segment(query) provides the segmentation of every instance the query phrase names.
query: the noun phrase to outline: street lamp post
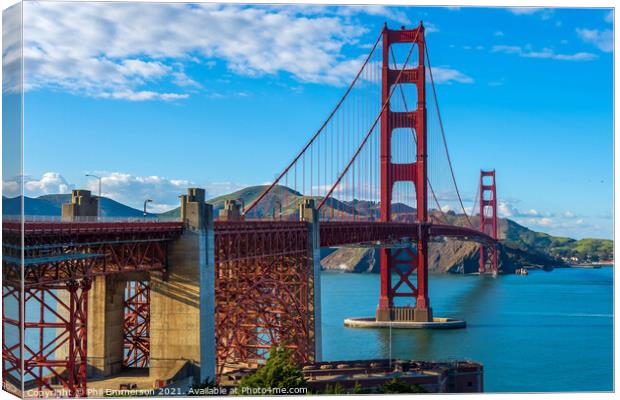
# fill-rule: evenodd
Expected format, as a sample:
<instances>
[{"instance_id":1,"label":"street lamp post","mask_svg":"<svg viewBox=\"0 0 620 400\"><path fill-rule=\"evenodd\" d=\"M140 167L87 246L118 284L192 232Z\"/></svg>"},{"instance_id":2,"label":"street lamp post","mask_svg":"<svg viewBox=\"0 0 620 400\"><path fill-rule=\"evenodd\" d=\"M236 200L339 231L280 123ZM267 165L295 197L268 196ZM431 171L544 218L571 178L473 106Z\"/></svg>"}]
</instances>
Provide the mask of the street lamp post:
<instances>
[{"instance_id":1,"label":"street lamp post","mask_svg":"<svg viewBox=\"0 0 620 400\"><path fill-rule=\"evenodd\" d=\"M152 202L154 201L150 199L146 199L144 202L144 206L143 213L144 218L148 217L147 216L147 203Z\"/></svg>"},{"instance_id":2,"label":"street lamp post","mask_svg":"<svg viewBox=\"0 0 620 400\"><path fill-rule=\"evenodd\" d=\"M101 216L101 200L102 202L101 193L101 186L102 178L99 176L92 174L87 174L84 176L88 177L92 177L98 179L98 202L97 217L100 218Z\"/></svg>"}]
</instances>

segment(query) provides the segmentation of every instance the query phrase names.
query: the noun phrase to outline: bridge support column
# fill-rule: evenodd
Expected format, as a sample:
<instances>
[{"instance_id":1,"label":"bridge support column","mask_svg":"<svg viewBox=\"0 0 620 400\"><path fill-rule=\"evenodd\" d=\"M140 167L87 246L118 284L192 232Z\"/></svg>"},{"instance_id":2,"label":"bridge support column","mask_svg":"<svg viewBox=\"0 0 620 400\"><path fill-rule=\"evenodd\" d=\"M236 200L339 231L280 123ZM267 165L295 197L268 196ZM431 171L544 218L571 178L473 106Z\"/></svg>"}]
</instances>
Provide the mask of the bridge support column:
<instances>
[{"instance_id":1,"label":"bridge support column","mask_svg":"<svg viewBox=\"0 0 620 400\"><path fill-rule=\"evenodd\" d=\"M416 194L416 221L420 227L416 241L416 254L410 249L404 250L381 249L381 290L376 315L376 321L403 321L428 322L433 320L428 293L428 223L427 184L427 118L425 84L425 49L424 28L421 23L415 30L390 30L385 26L383 30L382 101L386 106L382 109L380 129L381 137L380 151L381 197L380 220L384 222L392 221L392 193L396 182L413 182ZM398 128L409 128L415 137L416 153L416 163L399 164L392 162L392 139L393 131ZM390 104L393 86L397 84L415 84L417 91L417 109L409 111L405 107L405 112L397 113L391 111ZM391 45L399 43L409 43L417 45L418 65L394 69L390 68ZM415 300L416 306L395 307L394 302L395 297ZM410 280L417 268L417 283ZM392 284L392 274L397 274L398 283Z\"/></svg>"},{"instance_id":2,"label":"bridge support column","mask_svg":"<svg viewBox=\"0 0 620 400\"><path fill-rule=\"evenodd\" d=\"M205 203L205 189L190 188L187 195L181 196L181 217L186 226L183 235L169 245L168 258L168 269L163 273L151 273L151 310L150 375L153 379L166 381L178 373L187 374L200 381L215 379L216 358L215 327L215 276L213 214L213 207Z\"/></svg>"},{"instance_id":3,"label":"bridge support column","mask_svg":"<svg viewBox=\"0 0 620 400\"><path fill-rule=\"evenodd\" d=\"M498 239L497 230L497 211L496 188L495 170L487 171L480 170L480 189L479 208L480 230L495 239ZM485 273L488 262L493 273L497 273L498 267L497 252L497 248L496 244L485 250L484 245L480 245L479 274Z\"/></svg>"},{"instance_id":4,"label":"bridge support column","mask_svg":"<svg viewBox=\"0 0 620 400\"><path fill-rule=\"evenodd\" d=\"M322 310L321 303L321 285L320 274L321 270L320 257L320 237L319 214L313 199L305 199L300 206L300 219L308 223L309 229L309 268L312 268L313 274L313 282L312 286L313 294L313 311L314 350L316 362L322 361L322 321L321 314Z\"/></svg>"},{"instance_id":5,"label":"bridge support column","mask_svg":"<svg viewBox=\"0 0 620 400\"><path fill-rule=\"evenodd\" d=\"M104 377L119 373L122 369L124 344L123 337L125 280L112 276L98 276L93 279L92 286L88 294L88 322L87 326L88 338L87 348L88 376L97 377Z\"/></svg>"},{"instance_id":6,"label":"bridge support column","mask_svg":"<svg viewBox=\"0 0 620 400\"><path fill-rule=\"evenodd\" d=\"M427 224L419 224L420 229L418 233L417 248L417 260L418 264L417 269L417 289L416 306L414 312L414 320L417 322L433 322L433 317L428 294L428 241L429 237Z\"/></svg>"}]
</instances>

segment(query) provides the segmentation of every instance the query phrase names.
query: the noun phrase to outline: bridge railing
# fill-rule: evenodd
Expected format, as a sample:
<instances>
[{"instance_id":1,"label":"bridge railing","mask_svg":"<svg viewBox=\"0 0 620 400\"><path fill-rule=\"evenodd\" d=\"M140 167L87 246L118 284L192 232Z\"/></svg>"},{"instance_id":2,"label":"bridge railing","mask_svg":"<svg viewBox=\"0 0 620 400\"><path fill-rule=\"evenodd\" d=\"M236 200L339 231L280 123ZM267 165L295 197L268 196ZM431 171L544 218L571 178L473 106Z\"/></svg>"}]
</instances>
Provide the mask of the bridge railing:
<instances>
[{"instance_id":1,"label":"bridge railing","mask_svg":"<svg viewBox=\"0 0 620 400\"><path fill-rule=\"evenodd\" d=\"M3 223L32 222L52 222L93 223L97 222L108 223L117 223L140 222L154 223L167 222L180 222L180 217L162 217L158 216L132 217L84 216L72 217L68 219L55 215L26 215L22 216L18 215L3 215L2 218Z\"/></svg>"}]
</instances>

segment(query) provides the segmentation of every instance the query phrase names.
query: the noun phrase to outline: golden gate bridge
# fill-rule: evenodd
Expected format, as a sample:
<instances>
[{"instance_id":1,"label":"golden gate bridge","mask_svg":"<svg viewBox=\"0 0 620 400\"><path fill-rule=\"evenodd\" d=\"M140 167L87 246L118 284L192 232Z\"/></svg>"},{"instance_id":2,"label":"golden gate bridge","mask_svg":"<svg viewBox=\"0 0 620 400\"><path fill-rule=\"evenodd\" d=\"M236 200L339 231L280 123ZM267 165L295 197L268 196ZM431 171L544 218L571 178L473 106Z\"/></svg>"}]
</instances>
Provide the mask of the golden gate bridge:
<instances>
[{"instance_id":1,"label":"golden gate bridge","mask_svg":"<svg viewBox=\"0 0 620 400\"><path fill-rule=\"evenodd\" d=\"M495 171L481 171L474 207L468 212L458 188L444 130L422 22L417 28L392 30L385 25L354 78L325 121L276 179L244 207L237 201L228 201L217 217L205 198L204 190L193 188L181 197L181 218L177 221L90 221L89 192L76 190L60 221L34 221L26 216L3 224L3 383L19 390L34 388L43 391L63 387L73 396L86 396L89 376L109 376L124 368L148 368L153 380L163 385L174 372L190 363L197 379L217 379L228 367L260 364L274 345L289 348L297 361L303 363L321 360L320 248L344 246L371 246L380 248L381 281L375 320L386 322L428 322L434 319L428 286L428 242L441 237L480 242L479 272L497 272L497 207ZM443 201L452 202L462 214L446 213ZM410 300L413 305L396 306L395 299ZM122 337L109 340L115 328ZM103 349L90 338L104 342ZM120 305L109 299L121 298Z\"/></svg>"}]
</instances>

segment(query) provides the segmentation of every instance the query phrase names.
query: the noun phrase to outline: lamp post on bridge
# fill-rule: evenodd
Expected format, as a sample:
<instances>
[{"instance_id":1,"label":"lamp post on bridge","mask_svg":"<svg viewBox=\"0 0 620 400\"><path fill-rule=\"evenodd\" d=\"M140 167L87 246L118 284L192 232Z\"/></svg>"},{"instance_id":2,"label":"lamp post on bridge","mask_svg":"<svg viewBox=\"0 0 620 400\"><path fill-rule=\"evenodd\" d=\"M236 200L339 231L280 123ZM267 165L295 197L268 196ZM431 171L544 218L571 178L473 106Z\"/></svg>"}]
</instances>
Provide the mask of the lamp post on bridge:
<instances>
[{"instance_id":1,"label":"lamp post on bridge","mask_svg":"<svg viewBox=\"0 0 620 400\"><path fill-rule=\"evenodd\" d=\"M101 195L101 186L102 178L99 176L92 174L87 174L84 176L88 177L92 177L98 179L98 194L97 213L97 217L100 218L101 216L101 200L102 202Z\"/></svg>"},{"instance_id":2,"label":"lamp post on bridge","mask_svg":"<svg viewBox=\"0 0 620 400\"><path fill-rule=\"evenodd\" d=\"M151 199L146 199L144 202L143 215L145 219L147 216L147 203L153 202L153 200Z\"/></svg>"}]
</instances>

